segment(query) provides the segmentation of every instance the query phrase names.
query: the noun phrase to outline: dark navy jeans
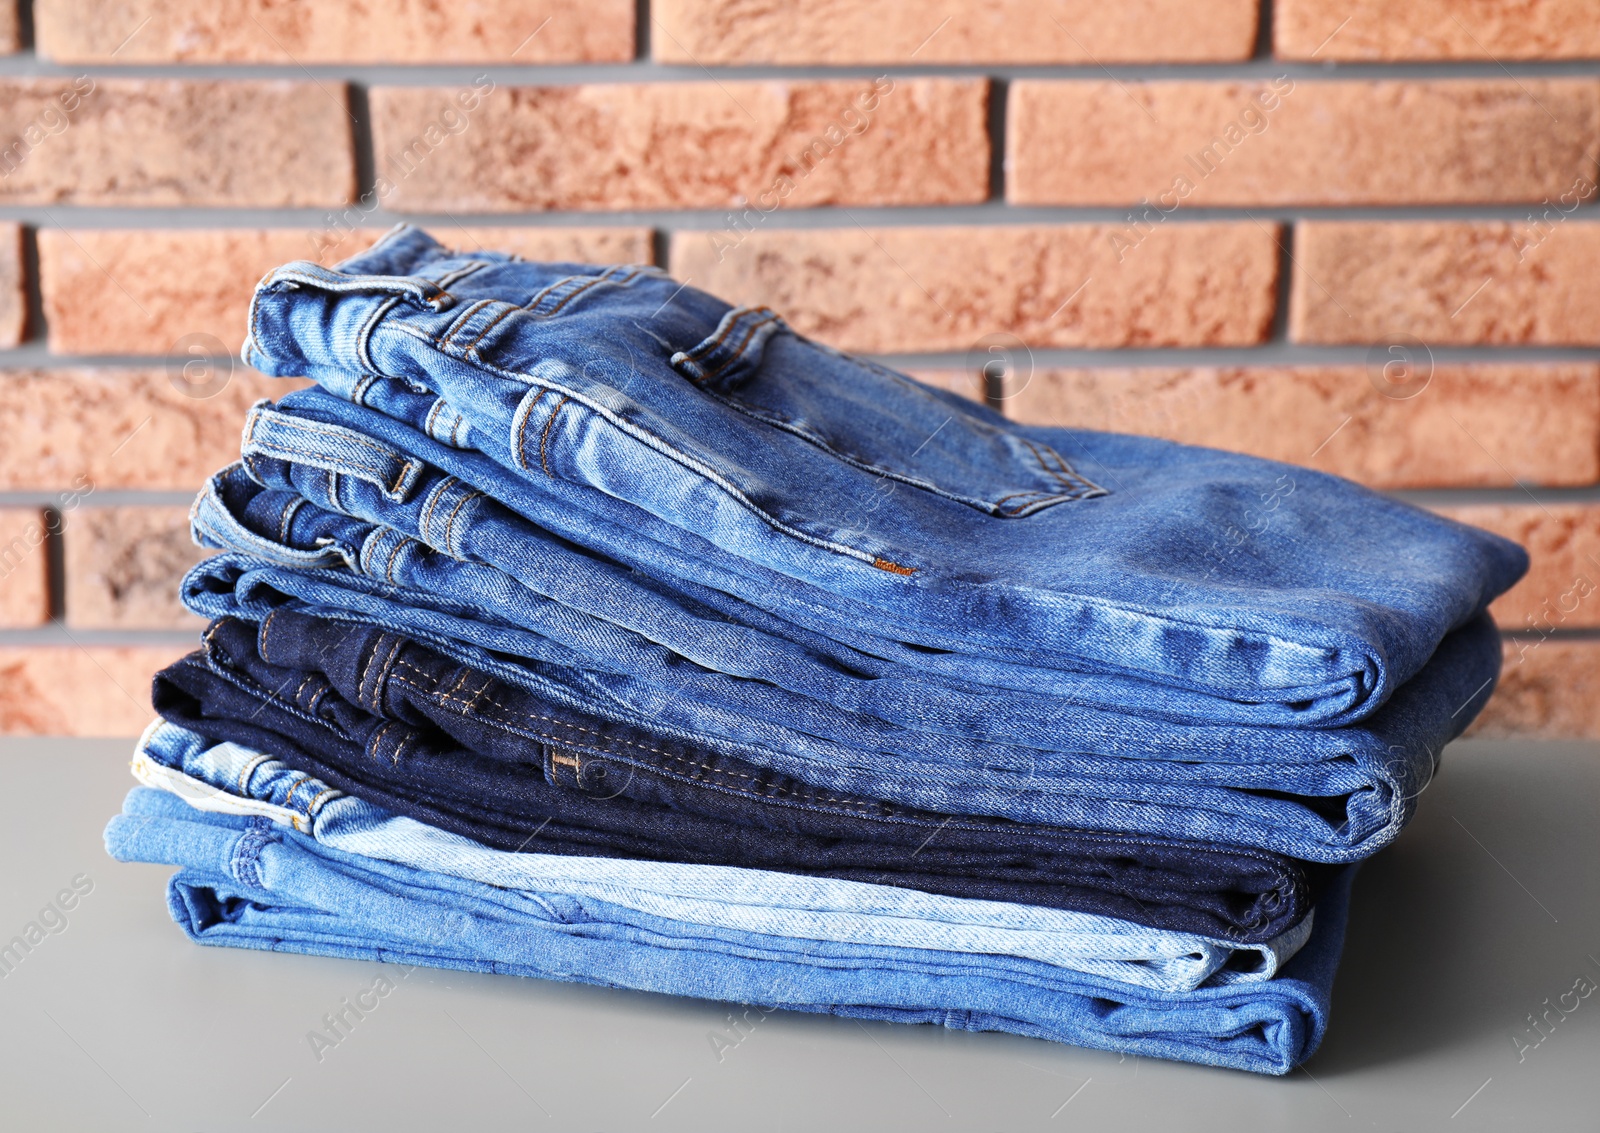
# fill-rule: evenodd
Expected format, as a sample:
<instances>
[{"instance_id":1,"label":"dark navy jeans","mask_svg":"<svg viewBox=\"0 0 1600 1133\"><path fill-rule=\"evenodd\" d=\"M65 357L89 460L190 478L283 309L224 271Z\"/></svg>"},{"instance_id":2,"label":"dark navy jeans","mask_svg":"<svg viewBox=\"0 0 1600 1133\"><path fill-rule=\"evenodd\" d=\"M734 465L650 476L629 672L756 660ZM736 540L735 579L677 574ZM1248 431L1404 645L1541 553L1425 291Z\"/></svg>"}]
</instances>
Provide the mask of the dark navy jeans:
<instances>
[{"instance_id":1,"label":"dark navy jeans","mask_svg":"<svg viewBox=\"0 0 1600 1133\"><path fill-rule=\"evenodd\" d=\"M1305 916L1327 871L1267 852L935 814L809 786L750 764L728 750L712 750L555 704L393 633L281 610L258 625L238 619L218 619L205 635L205 647L157 675L153 698L160 715L205 736L247 744L355 796L501 849L746 866L916 888L946 895L1018 902L1104 914L1148 925L1252 942L1273 937Z\"/></svg>"}]
</instances>

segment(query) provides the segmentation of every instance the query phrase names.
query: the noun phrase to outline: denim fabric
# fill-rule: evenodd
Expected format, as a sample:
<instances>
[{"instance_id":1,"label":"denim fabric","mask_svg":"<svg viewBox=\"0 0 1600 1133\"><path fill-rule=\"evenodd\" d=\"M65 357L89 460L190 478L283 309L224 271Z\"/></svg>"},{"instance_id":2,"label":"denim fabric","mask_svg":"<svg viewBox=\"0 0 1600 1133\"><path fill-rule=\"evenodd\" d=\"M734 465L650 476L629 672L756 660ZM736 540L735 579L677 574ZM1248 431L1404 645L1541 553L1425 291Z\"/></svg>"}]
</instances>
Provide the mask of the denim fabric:
<instances>
[{"instance_id":1,"label":"denim fabric","mask_svg":"<svg viewBox=\"0 0 1600 1133\"><path fill-rule=\"evenodd\" d=\"M270 274L255 292L244 359L263 373L311 376L327 390L491 458L493 477L472 484L563 539L651 566L650 575L703 582L833 636L859 630L970 659L979 673L986 659L1082 672L1079 701L1138 712L1185 711L1197 721L1328 726L1365 718L1423 666L1450 629L1466 624L1527 568L1521 548L1329 476L1261 460L1147 438L1019 425L961 398L803 339L767 308L735 308L651 269L527 263L489 253L457 256L406 226L335 270L300 261ZM363 435L262 427L245 438L254 453L319 465L342 481L368 483L399 504L413 499L423 472Z\"/></svg>"},{"instance_id":2,"label":"denim fabric","mask_svg":"<svg viewBox=\"0 0 1600 1133\"><path fill-rule=\"evenodd\" d=\"M575 546L522 517L474 484L494 485L496 470L482 454L463 454L413 430L402 445L386 438L406 428L313 388L252 409L246 422L241 464L215 478L193 512L196 538L222 548L255 552L283 565L304 565L309 557L391 584L459 597L499 620L526 627L543 638L542 660L657 681L672 680L689 699L837 738L854 734L861 716L936 735L1049 749L1076 732L1082 716L1117 678L1014 662L974 659L917 649L858 627L848 641L831 639L729 595L682 579L653 578L607 555L605 546ZM1141 716L1213 723L1250 715L1254 708L1208 697L1198 713L1187 695L1177 690ZM364 470L371 461L406 470L408 488L401 499ZM345 448L361 453L360 466L338 457Z\"/></svg>"},{"instance_id":3,"label":"denim fabric","mask_svg":"<svg viewBox=\"0 0 1600 1133\"><path fill-rule=\"evenodd\" d=\"M1499 637L1486 615L1449 635L1429 664L1368 722L1340 729L1261 728L1232 725L1178 725L1137 716L1080 709L1055 751L934 736L841 711L835 736L781 725L758 714L733 712L683 694L677 678L691 663L667 659L662 681L578 669L548 657L548 639L483 613L480 594L457 595L400 586L338 567L273 565L254 554L224 553L199 564L184 580L184 603L202 615L260 621L279 608L390 629L549 701L706 749L732 748L741 759L821 789L949 814L998 816L1029 824L1140 834L1263 849L1310 861L1347 862L1369 855L1397 835L1431 779L1441 747L1469 724L1492 690L1502 657ZM289 525L314 504L288 502ZM226 484L200 501L201 511L233 489ZM337 554L330 547L299 552L307 557Z\"/></svg>"},{"instance_id":4,"label":"denim fabric","mask_svg":"<svg viewBox=\"0 0 1600 1133\"><path fill-rule=\"evenodd\" d=\"M933 814L807 787L738 759L736 750L688 746L660 734L572 710L465 667L393 634L279 610L260 624L219 620L205 633L205 648L156 675L152 702L164 718L207 737L245 744L369 802L495 848L744 866L906 887L952 896L1068 909L1253 944L1282 934L1305 917L1328 871L1264 852ZM159 747L149 758L169 762Z\"/></svg>"},{"instance_id":5,"label":"denim fabric","mask_svg":"<svg viewBox=\"0 0 1600 1133\"><path fill-rule=\"evenodd\" d=\"M270 820L198 811L167 792L136 788L106 830L106 848L117 859L179 865L169 885L169 909L182 930L201 943L516 974L859 1017L1009 1032L1106 1049L1281 1075L1311 1055L1325 1031L1331 987L1343 938L1351 870L1344 871L1317 907L1312 937L1275 980L1174 993L1149 990L1015 957L814 941L683 923L592 899L507 889L339 851Z\"/></svg>"},{"instance_id":6,"label":"denim fabric","mask_svg":"<svg viewBox=\"0 0 1600 1133\"><path fill-rule=\"evenodd\" d=\"M148 729L133 760L136 779L182 797L197 809L265 817L297 829L332 849L507 888L588 898L690 924L746 930L791 938L1025 957L1088 974L1167 992L1270 979L1304 943L1313 928L1310 916L1273 941L1247 947L1194 934L1165 932L1121 920L1020 904L933 896L914 890L740 868L500 851L374 807L251 749L230 743L218 744L159 719Z\"/></svg>"}]
</instances>

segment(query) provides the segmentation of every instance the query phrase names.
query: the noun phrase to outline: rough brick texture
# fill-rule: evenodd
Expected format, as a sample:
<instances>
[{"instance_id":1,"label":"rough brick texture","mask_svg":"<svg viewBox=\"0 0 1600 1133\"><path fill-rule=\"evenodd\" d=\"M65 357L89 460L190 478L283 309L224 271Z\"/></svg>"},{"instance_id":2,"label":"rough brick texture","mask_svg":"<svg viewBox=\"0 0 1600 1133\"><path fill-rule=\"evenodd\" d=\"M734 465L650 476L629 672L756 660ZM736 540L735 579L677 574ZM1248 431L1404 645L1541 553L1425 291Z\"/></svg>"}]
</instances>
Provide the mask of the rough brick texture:
<instances>
[{"instance_id":1,"label":"rough brick texture","mask_svg":"<svg viewBox=\"0 0 1600 1133\"><path fill-rule=\"evenodd\" d=\"M52 352L73 355L118 354L165 354L184 336L201 333L213 336L231 353L242 345L249 301L255 285L267 271L294 259L320 259L327 264L357 253L385 230L316 228L257 230L41 230L38 235L44 303ZM649 261L649 230L636 228L462 228L446 225L433 230L442 242L471 251L481 247L517 253L526 258L610 263Z\"/></svg>"},{"instance_id":2,"label":"rough brick texture","mask_svg":"<svg viewBox=\"0 0 1600 1133\"><path fill-rule=\"evenodd\" d=\"M30 647L0 646L0 734L44 734L86 736L137 736L150 721L149 688L154 673L188 651L182 646L65 646Z\"/></svg>"},{"instance_id":3,"label":"rough brick texture","mask_svg":"<svg viewBox=\"0 0 1600 1133\"><path fill-rule=\"evenodd\" d=\"M1508 640L1505 645L1505 659L1497 691L1467 735L1480 738L1600 739L1600 641L1543 639L1533 636L1523 640Z\"/></svg>"},{"instance_id":4,"label":"rough brick texture","mask_svg":"<svg viewBox=\"0 0 1600 1133\"><path fill-rule=\"evenodd\" d=\"M1382 488L1587 484L1600 478L1600 366L1575 364L1550 366L1510 365L1437 366L1415 394L1400 399L1382 392L1364 367L1047 370L1035 373L1006 398L1005 413L1020 421L1161 436L1193 444L1242 451L1338 474ZM1393 383L1390 390L1409 394L1412 388Z\"/></svg>"},{"instance_id":5,"label":"rough brick texture","mask_svg":"<svg viewBox=\"0 0 1600 1133\"><path fill-rule=\"evenodd\" d=\"M277 64L356 62L447 63L501 62L528 63L624 61L634 57L634 3L630 0L464 0L368 0L362 3L328 3L315 0L229 0L154 0L131 6L123 0L35 0L35 25L40 54L64 62L140 63L229 61Z\"/></svg>"},{"instance_id":6,"label":"rough brick texture","mask_svg":"<svg viewBox=\"0 0 1600 1133\"><path fill-rule=\"evenodd\" d=\"M891 228L755 232L740 239L739 233L679 233L672 238L671 259L674 274L735 303L772 305L799 331L847 349L874 352L969 350L988 334L1007 332L1034 346L1089 347L1177 345L1248 345L1264 340L1273 318L1277 235L1272 226L1246 222L1160 226L1142 238L1117 226Z\"/></svg>"},{"instance_id":7,"label":"rough brick texture","mask_svg":"<svg viewBox=\"0 0 1600 1133\"><path fill-rule=\"evenodd\" d=\"M1600 54L1600 23L1590 0L1407 0L1403 4L1387 0L1275 0L1273 26L1275 54L1288 59L1349 60L1591 58Z\"/></svg>"},{"instance_id":8,"label":"rough brick texture","mask_svg":"<svg viewBox=\"0 0 1600 1133\"><path fill-rule=\"evenodd\" d=\"M1593 267L1600 256L1600 226L1561 218L1559 197L1548 221L1535 212L1535 222L1304 222L1297 225L1289 329L1294 340L1313 343L1382 342L1394 334L1408 334L1435 344L1600 344L1600 278ZM1589 181L1583 198L1593 200L1596 187ZM1575 206L1579 198L1570 192L1566 199Z\"/></svg>"},{"instance_id":9,"label":"rough brick texture","mask_svg":"<svg viewBox=\"0 0 1600 1133\"><path fill-rule=\"evenodd\" d=\"M0 103L7 106L6 134L0 134L0 202L100 205L294 206L315 207L341 204L354 194L354 171L351 126L344 85L336 82L135 80L85 77L76 79L0 79Z\"/></svg>"},{"instance_id":10,"label":"rough brick texture","mask_svg":"<svg viewBox=\"0 0 1600 1133\"><path fill-rule=\"evenodd\" d=\"M184 572L208 553L195 545L190 537L187 507L82 507L64 518L63 541L65 556L65 607L67 623L76 628L109 629L198 629L204 621L185 610L178 601L178 584Z\"/></svg>"},{"instance_id":11,"label":"rough brick texture","mask_svg":"<svg viewBox=\"0 0 1600 1133\"><path fill-rule=\"evenodd\" d=\"M245 410L262 397L276 397L304 383L269 379L239 367L220 391L209 397L193 397L177 388L166 369L15 371L0 374L0 421L7 422L7 442L0 450L0 490L76 490L88 497L95 491L113 489L196 490L213 471L236 459Z\"/></svg>"},{"instance_id":12,"label":"rough brick texture","mask_svg":"<svg viewBox=\"0 0 1600 1133\"><path fill-rule=\"evenodd\" d=\"M1600 132L1600 82L1587 79L1486 79L1435 81L1317 81L1280 78L1261 83L1017 80L1009 92L1007 145L1008 199L1019 204L1095 205L1151 201L1153 220L1187 206L1224 205L1538 201L1566 190L1576 178L1595 178L1594 140Z\"/></svg>"},{"instance_id":13,"label":"rough brick texture","mask_svg":"<svg viewBox=\"0 0 1600 1133\"><path fill-rule=\"evenodd\" d=\"M21 342L26 330L26 311L25 276L22 251L23 239L21 227L13 224L0 224L0 348L12 347Z\"/></svg>"},{"instance_id":14,"label":"rough brick texture","mask_svg":"<svg viewBox=\"0 0 1600 1133\"><path fill-rule=\"evenodd\" d=\"M1463 505L1436 509L1453 518L1491 530L1525 546L1531 556L1530 572L1520 583L1494 603L1492 610L1501 629L1545 634L1558 629L1586 628L1600 625L1600 504L1529 503L1512 505Z\"/></svg>"},{"instance_id":15,"label":"rough brick texture","mask_svg":"<svg viewBox=\"0 0 1600 1133\"><path fill-rule=\"evenodd\" d=\"M1113 61L1217 61L1249 58L1256 38L1257 6L1252 0L1218 0L1200 5L1189 0L1151 0L1113 5L1087 0L1042 4L1035 0L992 0L979 6L960 0L925 0L916 4L862 3L857 0L791 0L782 4L752 3L748 0L653 0L652 55L662 62L712 64L782 63L787 64L1089 64Z\"/></svg>"},{"instance_id":16,"label":"rough brick texture","mask_svg":"<svg viewBox=\"0 0 1600 1133\"><path fill-rule=\"evenodd\" d=\"M49 620L47 529L43 512L36 508L2 508L0 512L0 628L36 627Z\"/></svg>"},{"instance_id":17,"label":"rough brick texture","mask_svg":"<svg viewBox=\"0 0 1600 1133\"><path fill-rule=\"evenodd\" d=\"M734 207L744 201L771 208L829 204L906 204L975 202L988 196L987 81L979 79L898 79L828 81L729 81L497 89L464 112L470 90L377 88L371 92L377 173L393 180L390 205L403 210L509 210Z\"/></svg>"}]
</instances>

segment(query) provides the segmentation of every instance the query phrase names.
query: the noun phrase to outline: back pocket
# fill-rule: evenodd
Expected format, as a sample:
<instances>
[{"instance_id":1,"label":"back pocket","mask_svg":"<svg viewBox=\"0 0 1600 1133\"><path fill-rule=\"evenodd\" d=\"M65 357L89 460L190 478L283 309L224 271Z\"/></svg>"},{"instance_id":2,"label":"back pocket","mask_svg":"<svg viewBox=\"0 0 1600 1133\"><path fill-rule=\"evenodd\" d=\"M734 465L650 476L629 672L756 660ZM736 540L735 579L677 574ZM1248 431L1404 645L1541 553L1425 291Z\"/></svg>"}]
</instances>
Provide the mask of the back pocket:
<instances>
[{"instance_id":1,"label":"back pocket","mask_svg":"<svg viewBox=\"0 0 1600 1133\"><path fill-rule=\"evenodd\" d=\"M797 336L770 307L743 307L728 311L713 334L691 349L672 354L671 365L699 389L749 417L799 437L852 466L919 488L1000 518L1020 518L1061 503L1104 495L1107 491L1082 476L1053 447L1009 432L955 395L933 390L900 373Z\"/></svg>"}]
</instances>

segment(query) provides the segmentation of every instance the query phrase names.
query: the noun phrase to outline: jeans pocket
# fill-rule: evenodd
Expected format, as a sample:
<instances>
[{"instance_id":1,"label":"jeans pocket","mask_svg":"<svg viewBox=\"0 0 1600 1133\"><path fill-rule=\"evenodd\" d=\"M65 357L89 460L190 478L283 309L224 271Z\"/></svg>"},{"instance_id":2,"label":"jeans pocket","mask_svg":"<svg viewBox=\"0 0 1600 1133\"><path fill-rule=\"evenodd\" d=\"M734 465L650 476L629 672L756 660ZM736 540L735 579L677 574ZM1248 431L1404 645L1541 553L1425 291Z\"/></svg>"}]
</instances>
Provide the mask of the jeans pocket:
<instances>
[{"instance_id":1,"label":"jeans pocket","mask_svg":"<svg viewBox=\"0 0 1600 1133\"><path fill-rule=\"evenodd\" d=\"M942 393L886 368L796 336L770 307L745 307L729 310L712 334L693 348L672 354L671 365L706 395L768 427L791 433L850 466L959 502L996 518L1020 518L1061 503L1104 495L1107 491L1076 472L1065 458L1048 444L1021 436L959 396Z\"/></svg>"}]
</instances>

